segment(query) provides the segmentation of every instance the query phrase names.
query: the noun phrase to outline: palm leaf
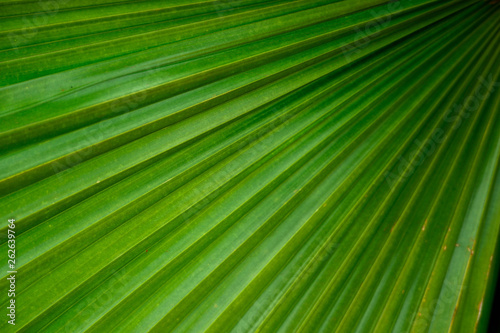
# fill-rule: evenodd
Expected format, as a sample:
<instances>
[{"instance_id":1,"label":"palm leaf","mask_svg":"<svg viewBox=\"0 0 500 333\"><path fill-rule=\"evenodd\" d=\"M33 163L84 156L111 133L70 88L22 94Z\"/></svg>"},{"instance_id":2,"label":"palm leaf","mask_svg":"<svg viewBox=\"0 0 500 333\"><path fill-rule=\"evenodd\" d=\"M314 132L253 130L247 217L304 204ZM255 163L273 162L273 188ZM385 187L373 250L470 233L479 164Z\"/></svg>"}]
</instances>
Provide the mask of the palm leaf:
<instances>
[{"instance_id":1,"label":"palm leaf","mask_svg":"<svg viewBox=\"0 0 500 333\"><path fill-rule=\"evenodd\" d=\"M482 1L382 0L276 0L126 1L64 0L44 1L4 0L0 2L0 177L1 253L8 254L8 219L15 219L15 267L2 260L1 303L4 310L15 299L15 327L4 317L0 331L56 332L486 332L498 268L498 239L500 223L499 5ZM16 274L15 297L8 295L11 274Z\"/></svg>"}]
</instances>

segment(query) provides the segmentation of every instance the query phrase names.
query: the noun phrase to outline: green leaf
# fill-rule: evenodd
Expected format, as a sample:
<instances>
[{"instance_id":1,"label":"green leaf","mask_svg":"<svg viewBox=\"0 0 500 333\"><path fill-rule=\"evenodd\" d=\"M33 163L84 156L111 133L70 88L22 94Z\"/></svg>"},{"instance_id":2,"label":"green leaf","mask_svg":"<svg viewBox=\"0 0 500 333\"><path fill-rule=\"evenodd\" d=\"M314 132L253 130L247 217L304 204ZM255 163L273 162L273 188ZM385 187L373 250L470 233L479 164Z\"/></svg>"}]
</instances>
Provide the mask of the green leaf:
<instances>
[{"instance_id":1,"label":"green leaf","mask_svg":"<svg viewBox=\"0 0 500 333\"><path fill-rule=\"evenodd\" d=\"M388 0L277 0L129 1L59 0L42 1L0 0L0 203L1 303L5 312L1 332L487 332L499 264L498 239L500 231L500 48L498 4L481 1ZM15 243L15 264L7 258ZM15 300L15 312L6 308ZM7 278L15 274L15 286Z\"/></svg>"}]
</instances>

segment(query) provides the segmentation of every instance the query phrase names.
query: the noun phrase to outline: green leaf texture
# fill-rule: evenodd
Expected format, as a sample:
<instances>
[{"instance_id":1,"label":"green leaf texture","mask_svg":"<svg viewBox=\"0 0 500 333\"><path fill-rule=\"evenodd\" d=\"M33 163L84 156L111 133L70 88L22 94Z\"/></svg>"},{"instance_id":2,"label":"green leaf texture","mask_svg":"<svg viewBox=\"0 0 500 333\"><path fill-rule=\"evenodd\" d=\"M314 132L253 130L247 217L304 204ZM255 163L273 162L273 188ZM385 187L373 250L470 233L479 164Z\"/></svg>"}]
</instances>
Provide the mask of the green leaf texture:
<instances>
[{"instance_id":1,"label":"green leaf texture","mask_svg":"<svg viewBox=\"0 0 500 333\"><path fill-rule=\"evenodd\" d=\"M149 0L0 0L0 174L1 332L383 332L486 332L499 263L500 193L500 14L498 3L473 0L438 1L432 0ZM7 220L16 219L16 326L8 323L9 290Z\"/></svg>"}]
</instances>

